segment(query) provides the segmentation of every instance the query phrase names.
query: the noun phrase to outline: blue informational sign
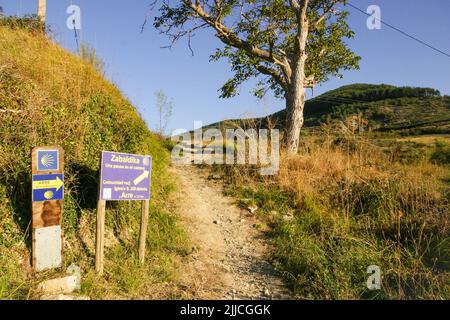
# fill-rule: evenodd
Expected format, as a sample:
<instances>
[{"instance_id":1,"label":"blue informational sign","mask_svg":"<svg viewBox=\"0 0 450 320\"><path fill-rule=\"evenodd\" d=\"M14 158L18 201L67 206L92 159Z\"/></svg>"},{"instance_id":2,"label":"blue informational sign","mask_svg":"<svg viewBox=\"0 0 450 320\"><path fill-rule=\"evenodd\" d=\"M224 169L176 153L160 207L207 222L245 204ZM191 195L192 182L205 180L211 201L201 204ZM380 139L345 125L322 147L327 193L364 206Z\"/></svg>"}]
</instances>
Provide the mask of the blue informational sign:
<instances>
[{"instance_id":1,"label":"blue informational sign","mask_svg":"<svg viewBox=\"0 0 450 320\"><path fill-rule=\"evenodd\" d=\"M151 168L152 160L151 156L127 154L121 153L103 151L102 154L100 189L100 200L150 200Z\"/></svg>"},{"instance_id":2,"label":"blue informational sign","mask_svg":"<svg viewBox=\"0 0 450 320\"><path fill-rule=\"evenodd\" d=\"M63 196L64 188L64 174L35 174L32 178L32 202L39 202L53 200L62 200L64 195Z\"/></svg>"},{"instance_id":3,"label":"blue informational sign","mask_svg":"<svg viewBox=\"0 0 450 320\"><path fill-rule=\"evenodd\" d=\"M37 153L37 171L57 171L59 168L59 151L57 150L38 150Z\"/></svg>"}]
</instances>

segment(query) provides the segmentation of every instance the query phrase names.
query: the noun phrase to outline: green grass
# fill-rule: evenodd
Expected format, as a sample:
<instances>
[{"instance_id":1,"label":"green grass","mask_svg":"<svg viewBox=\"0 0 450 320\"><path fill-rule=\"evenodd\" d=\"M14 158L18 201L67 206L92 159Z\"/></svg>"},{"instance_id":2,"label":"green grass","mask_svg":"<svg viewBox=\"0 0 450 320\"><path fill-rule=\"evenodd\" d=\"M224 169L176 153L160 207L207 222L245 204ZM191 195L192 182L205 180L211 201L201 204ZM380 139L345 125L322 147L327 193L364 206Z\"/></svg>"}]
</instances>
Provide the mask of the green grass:
<instances>
[{"instance_id":1,"label":"green grass","mask_svg":"<svg viewBox=\"0 0 450 320\"><path fill-rule=\"evenodd\" d=\"M150 297L162 283L172 283L176 275L174 264L177 257L184 252L186 239L168 205L175 184L166 170L170 159L163 138L150 132L135 109L122 95L116 86L105 80L100 69L101 65L92 50L84 49L81 58L67 52L51 41L42 33L30 32L21 27L0 26L0 109L5 110L0 115L0 299L34 298L37 281L60 274L73 262L82 268L83 292L95 298L127 298ZM106 214L106 225L117 240L116 245L106 250L105 277L97 277L94 272L94 257L89 243L95 242L95 217L100 155L102 150L108 150L153 155L152 195L147 242L148 261L145 266L139 266L136 256L140 218L140 208L138 203L126 202L109 202ZM34 146L61 145L65 152L65 203L63 216L64 242L64 264L61 271L32 275L29 268L30 236L30 176L31 151ZM84 230L80 229L81 221L85 221ZM167 288L167 295L173 295Z\"/></svg>"},{"instance_id":2,"label":"green grass","mask_svg":"<svg viewBox=\"0 0 450 320\"><path fill-rule=\"evenodd\" d=\"M432 154L431 157L431 161L432 161L438 164L446 165L450 165L450 145L449 143L444 141L439 140L435 142L435 149Z\"/></svg>"},{"instance_id":3,"label":"green grass","mask_svg":"<svg viewBox=\"0 0 450 320\"><path fill-rule=\"evenodd\" d=\"M438 144L436 148L431 144L422 157L412 160L409 151L392 158L389 149L394 153L397 145L371 146L367 140L348 142L332 138L330 148L325 138L315 137L313 142L303 141L305 145L298 157L282 158L279 176L262 178L245 166L238 169L227 166L215 166L227 180L226 194L237 197L238 203L244 207L257 205L257 216L263 224L268 226L265 230L273 246L272 258L276 267L284 276L298 297L310 299L449 299L450 259L450 241L448 230L448 210L450 203L449 172L445 162L437 159L445 159L446 144ZM369 276L366 271L371 264L381 267L382 279L381 290L369 290L365 284ZM415 150L414 144L407 147Z\"/></svg>"}]
</instances>

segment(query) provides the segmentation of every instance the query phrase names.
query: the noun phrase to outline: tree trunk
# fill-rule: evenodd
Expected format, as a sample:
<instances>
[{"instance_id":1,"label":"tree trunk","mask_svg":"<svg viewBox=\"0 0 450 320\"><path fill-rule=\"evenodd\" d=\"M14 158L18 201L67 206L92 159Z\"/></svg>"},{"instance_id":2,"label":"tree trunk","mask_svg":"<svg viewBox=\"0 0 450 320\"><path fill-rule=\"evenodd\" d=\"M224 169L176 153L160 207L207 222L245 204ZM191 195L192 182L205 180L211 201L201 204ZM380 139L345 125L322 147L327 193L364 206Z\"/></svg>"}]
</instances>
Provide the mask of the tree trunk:
<instances>
[{"instance_id":1,"label":"tree trunk","mask_svg":"<svg viewBox=\"0 0 450 320\"><path fill-rule=\"evenodd\" d=\"M301 4L302 4L297 14L299 27L296 39L297 55L293 64L292 73L286 93L286 124L285 141L287 152L290 154L297 154L299 146L300 136L300 132L304 122L304 108L306 95L305 84L305 68L307 57L306 47L309 29L309 24L307 16L308 0L303 0Z\"/></svg>"},{"instance_id":2,"label":"tree trunk","mask_svg":"<svg viewBox=\"0 0 450 320\"><path fill-rule=\"evenodd\" d=\"M292 85L289 91L286 92L286 126L285 139L286 149L289 154L297 154L299 146L300 138L300 133L303 126L304 120L304 107L305 103L306 93L303 83L304 76L300 75L298 78L294 77Z\"/></svg>"},{"instance_id":3,"label":"tree trunk","mask_svg":"<svg viewBox=\"0 0 450 320\"><path fill-rule=\"evenodd\" d=\"M307 56L305 51L307 32L307 24L306 22L302 29L302 35L299 40L300 44L300 52L295 63L291 81L288 89L286 92L286 124L285 141L287 152L290 154L297 154L300 140L300 132L304 122L304 108L306 96L306 91L304 86L305 80L305 67Z\"/></svg>"},{"instance_id":4,"label":"tree trunk","mask_svg":"<svg viewBox=\"0 0 450 320\"><path fill-rule=\"evenodd\" d=\"M300 138L300 132L303 125L304 119L305 90L303 86L303 81L299 84L295 84L295 88L287 92L286 93L286 124L285 141L287 152L290 154L296 154L298 150Z\"/></svg>"}]
</instances>

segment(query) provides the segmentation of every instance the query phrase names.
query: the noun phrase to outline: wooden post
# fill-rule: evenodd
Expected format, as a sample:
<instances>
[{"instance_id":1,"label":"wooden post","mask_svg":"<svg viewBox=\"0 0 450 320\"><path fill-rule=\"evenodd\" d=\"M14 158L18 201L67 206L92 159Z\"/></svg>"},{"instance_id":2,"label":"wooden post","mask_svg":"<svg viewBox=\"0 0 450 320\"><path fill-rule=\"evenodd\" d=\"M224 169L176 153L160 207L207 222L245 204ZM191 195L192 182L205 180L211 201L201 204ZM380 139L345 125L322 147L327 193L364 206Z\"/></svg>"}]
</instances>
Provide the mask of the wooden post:
<instances>
[{"instance_id":1,"label":"wooden post","mask_svg":"<svg viewBox=\"0 0 450 320\"><path fill-rule=\"evenodd\" d=\"M38 0L38 16L42 22L45 22L46 20L46 0Z\"/></svg>"},{"instance_id":2,"label":"wooden post","mask_svg":"<svg viewBox=\"0 0 450 320\"><path fill-rule=\"evenodd\" d=\"M139 248L139 260L141 264L144 264L145 260L145 254L146 236L148 223L149 209L149 200L145 200L142 202L141 213L141 225L140 229Z\"/></svg>"},{"instance_id":3,"label":"wooden post","mask_svg":"<svg viewBox=\"0 0 450 320\"><path fill-rule=\"evenodd\" d=\"M48 146L46 147L36 147L32 150L31 169L32 177L31 181L32 197L31 210L32 208L32 263L34 271L38 272L49 269L61 267L63 256L63 243L62 218L64 203L64 152L62 148L58 146Z\"/></svg>"},{"instance_id":4,"label":"wooden post","mask_svg":"<svg viewBox=\"0 0 450 320\"><path fill-rule=\"evenodd\" d=\"M97 209L97 219L96 242L96 251L95 262L96 272L101 275L103 273L104 265L104 244L105 222L105 214L106 200L98 200Z\"/></svg>"}]
</instances>

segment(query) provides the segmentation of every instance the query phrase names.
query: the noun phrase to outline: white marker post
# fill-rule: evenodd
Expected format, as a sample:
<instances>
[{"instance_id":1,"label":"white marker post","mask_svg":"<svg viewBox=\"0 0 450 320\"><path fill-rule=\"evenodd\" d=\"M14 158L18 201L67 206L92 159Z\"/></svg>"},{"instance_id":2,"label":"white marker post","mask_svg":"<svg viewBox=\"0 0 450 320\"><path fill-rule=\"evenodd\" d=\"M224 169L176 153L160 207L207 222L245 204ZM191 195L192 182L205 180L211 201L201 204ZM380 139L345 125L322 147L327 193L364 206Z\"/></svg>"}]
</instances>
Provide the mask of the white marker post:
<instances>
[{"instance_id":1,"label":"white marker post","mask_svg":"<svg viewBox=\"0 0 450 320\"><path fill-rule=\"evenodd\" d=\"M46 0L38 0L38 16L41 21L45 23L46 19Z\"/></svg>"}]
</instances>

